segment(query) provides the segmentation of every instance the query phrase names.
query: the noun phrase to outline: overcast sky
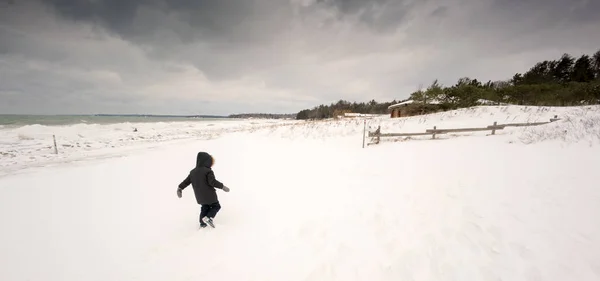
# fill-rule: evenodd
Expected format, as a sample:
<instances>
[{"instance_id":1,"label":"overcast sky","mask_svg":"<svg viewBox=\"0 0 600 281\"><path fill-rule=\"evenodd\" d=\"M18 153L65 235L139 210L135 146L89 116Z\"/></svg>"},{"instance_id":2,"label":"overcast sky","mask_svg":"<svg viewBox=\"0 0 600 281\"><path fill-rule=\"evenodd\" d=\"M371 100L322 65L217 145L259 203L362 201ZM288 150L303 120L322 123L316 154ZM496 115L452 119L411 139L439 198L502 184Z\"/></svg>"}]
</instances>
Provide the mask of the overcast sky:
<instances>
[{"instance_id":1,"label":"overcast sky","mask_svg":"<svg viewBox=\"0 0 600 281\"><path fill-rule=\"evenodd\" d=\"M600 47L600 0L185 0L0 0L0 113L32 114L125 113L182 114L219 114L255 112L290 113L343 99L353 101L386 101L405 99L421 85L425 87L437 78L443 85L450 85L465 76L485 81L507 79L517 72L524 72L538 61L557 58L565 52L576 56L595 53Z\"/></svg>"}]
</instances>

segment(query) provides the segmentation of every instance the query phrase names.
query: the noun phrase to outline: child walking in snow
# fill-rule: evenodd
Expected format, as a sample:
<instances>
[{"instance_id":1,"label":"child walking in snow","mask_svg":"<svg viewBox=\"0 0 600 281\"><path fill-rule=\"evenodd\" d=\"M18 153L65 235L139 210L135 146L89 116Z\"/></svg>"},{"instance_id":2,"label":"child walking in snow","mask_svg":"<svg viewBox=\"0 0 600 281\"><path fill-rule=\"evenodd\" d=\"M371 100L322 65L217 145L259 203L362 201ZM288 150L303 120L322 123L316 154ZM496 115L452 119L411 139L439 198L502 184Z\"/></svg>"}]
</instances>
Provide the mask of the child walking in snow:
<instances>
[{"instance_id":1,"label":"child walking in snow","mask_svg":"<svg viewBox=\"0 0 600 281\"><path fill-rule=\"evenodd\" d=\"M216 192L216 188L220 189L226 192L231 190L216 179L214 173L211 168L214 164L214 158L209 154L205 152L198 152L196 162L196 167L192 169L186 178L179 185L177 189L177 195L180 199L182 196L182 190L191 184L194 192L197 203L202 206L199 219L201 228L207 227L207 224L214 228L214 224L213 220L221 208Z\"/></svg>"}]
</instances>

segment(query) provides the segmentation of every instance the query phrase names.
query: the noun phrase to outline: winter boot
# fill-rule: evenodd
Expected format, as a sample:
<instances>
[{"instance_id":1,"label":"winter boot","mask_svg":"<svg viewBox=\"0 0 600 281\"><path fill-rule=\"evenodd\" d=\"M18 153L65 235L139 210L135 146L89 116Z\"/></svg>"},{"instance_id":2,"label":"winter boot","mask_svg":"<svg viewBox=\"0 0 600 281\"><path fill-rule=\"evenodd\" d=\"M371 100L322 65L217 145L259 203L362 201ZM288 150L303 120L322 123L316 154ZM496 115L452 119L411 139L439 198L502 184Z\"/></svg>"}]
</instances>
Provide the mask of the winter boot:
<instances>
[{"instance_id":1,"label":"winter boot","mask_svg":"<svg viewBox=\"0 0 600 281\"><path fill-rule=\"evenodd\" d=\"M209 225L214 228L215 228L213 221L213 219L209 217L204 217L203 220L203 222Z\"/></svg>"}]
</instances>

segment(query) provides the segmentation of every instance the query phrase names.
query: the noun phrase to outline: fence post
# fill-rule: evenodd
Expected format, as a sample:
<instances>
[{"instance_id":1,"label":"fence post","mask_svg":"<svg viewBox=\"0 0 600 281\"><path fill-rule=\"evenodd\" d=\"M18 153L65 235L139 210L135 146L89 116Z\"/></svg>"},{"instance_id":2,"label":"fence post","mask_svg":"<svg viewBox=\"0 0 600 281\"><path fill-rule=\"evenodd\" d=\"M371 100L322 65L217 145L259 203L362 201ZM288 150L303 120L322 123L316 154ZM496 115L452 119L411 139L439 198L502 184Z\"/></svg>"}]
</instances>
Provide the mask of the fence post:
<instances>
[{"instance_id":1,"label":"fence post","mask_svg":"<svg viewBox=\"0 0 600 281\"><path fill-rule=\"evenodd\" d=\"M54 148L55 154L58 154L57 146L56 141L55 135L53 135Z\"/></svg>"},{"instance_id":2,"label":"fence post","mask_svg":"<svg viewBox=\"0 0 600 281\"><path fill-rule=\"evenodd\" d=\"M493 126L492 133L492 135L495 135L495 130L496 132L495 126L497 126L497 122L495 121L493 124L494 128Z\"/></svg>"},{"instance_id":3,"label":"fence post","mask_svg":"<svg viewBox=\"0 0 600 281\"><path fill-rule=\"evenodd\" d=\"M379 144L380 142L380 137L381 133L380 130L381 126L379 125L377 130L376 133L376 144Z\"/></svg>"},{"instance_id":4,"label":"fence post","mask_svg":"<svg viewBox=\"0 0 600 281\"><path fill-rule=\"evenodd\" d=\"M432 135L432 139L435 139L436 133L435 134L436 126L434 126L433 129L434 130Z\"/></svg>"},{"instance_id":5,"label":"fence post","mask_svg":"<svg viewBox=\"0 0 600 281\"><path fill-rule=\"evenodd\" d=\"M363 135L362 149L363 148L365 147L365 141L366 125L366 119L364 119Z\"/></svg>"}]
</instances>

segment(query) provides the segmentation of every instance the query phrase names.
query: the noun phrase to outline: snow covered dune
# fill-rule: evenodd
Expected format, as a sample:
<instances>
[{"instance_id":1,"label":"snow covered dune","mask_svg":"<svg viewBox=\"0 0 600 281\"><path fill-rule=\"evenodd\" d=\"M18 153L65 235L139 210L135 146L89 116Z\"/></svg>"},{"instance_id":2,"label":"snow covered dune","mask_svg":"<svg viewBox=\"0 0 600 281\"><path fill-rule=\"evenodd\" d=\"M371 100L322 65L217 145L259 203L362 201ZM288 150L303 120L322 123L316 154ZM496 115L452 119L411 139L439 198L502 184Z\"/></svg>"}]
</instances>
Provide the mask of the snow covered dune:
<instances>
[{"instance_id":1,"label":"snow covered dune","mask_svg":"<svg viewBox=\"0 0 600 281\"><path fill-rule=\"evenodd\" d=\"M569 143L584 142L591 144L600 144L600 106L566 107L546 107L512 106L481 106L450 111L433 114L400 118L391 118L383 116L367 120L367 131L374 132L380 125L382 133L413 133L422 132L435 126L439 129L454 128L487 127L495 122L501 124L547 122L556 116L562 120L547 125L527 127L507 127L495 134L513 136L502 140L509 142L518 142L528 144L541 141L556 140ZM323 139L341 136L357 136L359 141L362 136L364 119L350 119L311 121L294 123L287 126L273 126L260 129L259 132L269 136L288 138L294 139L300 137L304 138ZM455 136L484 136L490 132L458 133L438 136L438 138L451 138ZM412 137L414 139L426 139L430 136Z\"/></svg>"},{"instance_id":2,"label":"snow covered dune","mask_svg":"<svg viewBox=\"0 0 600 281\"><path fill-rule=\"evenodd\" d=\"M592 123L598 115L598 107L549 109L516 107L502 108L486 107L397 120L384 118L372 119L368 125L396 131L423 130L430 127L485 126L494 121L503 122L545 121L555 115L564 119L544 126L506 130L494 137L479 133L433 141L408 141L361 148L362 122L358 120L313 122L226 133L216 138L157 145L151 149L125 152L121 158L110 158L45 168L0 177L0 280L288 280L600 280L600 227L594 214L600 214L600 176L596 171L600 164L600 148L576 137L583 136L591 140L597 131ZM184 190L182 199L176 197L175 189L193 166L197 151L207 151L216 157L215 175L232 189L230 193L218 192L223 208L215 220L217 228L197 230L199 209L191 189ZM554 137L565 126L572 126L566 137ZM526 144L517 139L527 136L536 141Z\"/></svg>"}]
</instances>

